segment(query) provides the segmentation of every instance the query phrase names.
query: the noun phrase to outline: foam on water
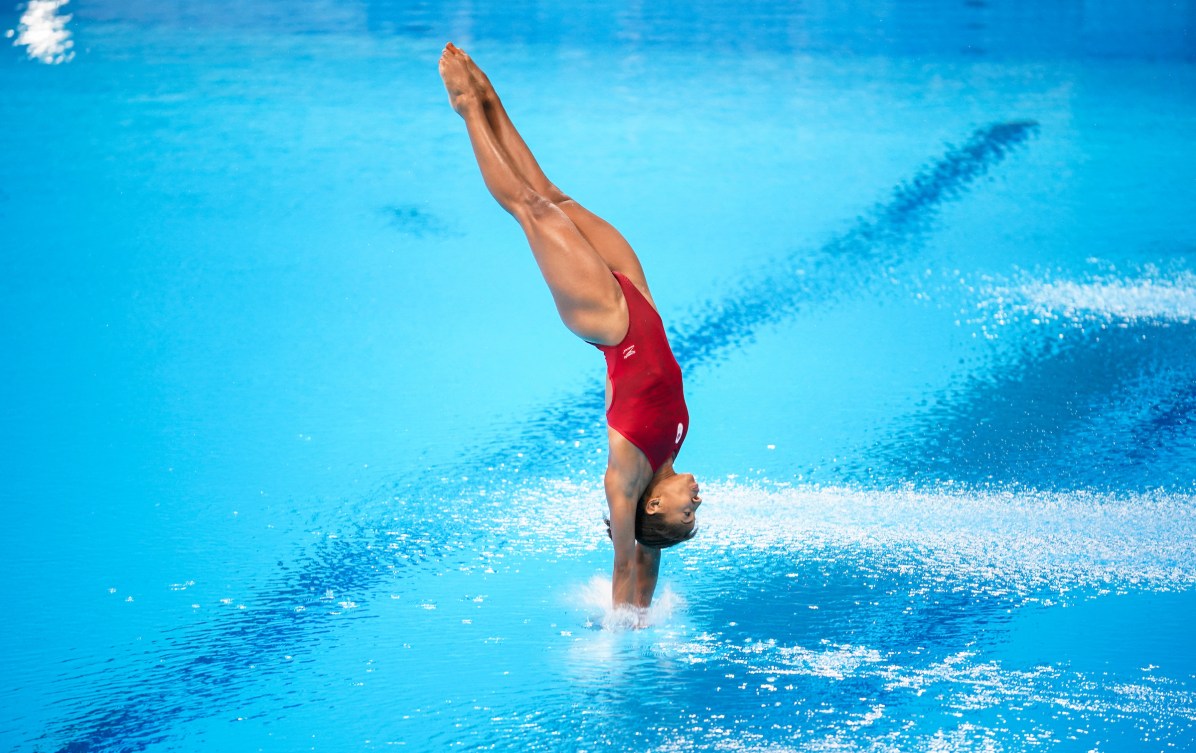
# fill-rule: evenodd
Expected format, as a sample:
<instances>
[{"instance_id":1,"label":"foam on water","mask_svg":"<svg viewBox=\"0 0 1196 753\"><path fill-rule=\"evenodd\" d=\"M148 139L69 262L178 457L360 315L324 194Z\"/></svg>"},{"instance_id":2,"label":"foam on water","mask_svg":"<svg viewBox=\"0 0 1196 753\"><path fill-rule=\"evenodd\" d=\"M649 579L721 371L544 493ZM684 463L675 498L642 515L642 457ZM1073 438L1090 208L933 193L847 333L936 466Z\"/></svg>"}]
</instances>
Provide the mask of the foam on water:
<instances>
[{"instance_id":1,"label":"foam on water","mask_svg":"<svg viewBox=\"0 0 1196 753\"><path fill-rule=\"evenodd\" d=\"M794 748L746 744L731 745L729 750L924 750L947 751L1004 750L1009 740L1007 720L1020 721L1027 746L1058 746L1062 738L1075 741L1117 721L1143 716L1152 720L1154 729L1183 739L1183 731L1196 713L1196 697L1178 682L1146 673L1134 681L1118 682L1053 666L1014 669L964 650L924 665L908 664L867 647L823 644L810 648L767 641L736 645L701 635L697 640L668 647L678 659L700 665L716 662L728 683L719 690L734 690L761 699L761 706L787 706L817 687L832 701L853 686L869 688L876 695L853 711L833 706L819 708L823 720L786 730L805 743Z\"/></svg>"},{"instance_id":2,"label":"foam on water","mask_svg":"<svg viewBox=\"0 0 1196 753\"><path fill-rule=\"evenodd\" d=\"M1143 320L1189 323L1196 317L1196 274L1186 270L1168 274L1155 269L1145 269L1123 277L1115 274L1100 274L1076 280L1047 277L1030 277L1010 283L992 282L981 296L985 307L1042 317L1078 321L1098 319L1133 322Z\"/></svg>"},{"instance_id":3,"label":"foam on water","mask_svg":"<svg viewBox=\"0 0 1196 753\"><path fill-rule=\"evenodd\" d=\"M864 491L842 488L756 488L712 485L708 498L729 500L723 511L707 513L710 545L798 552L826 549L867 550L916 561L922 569L950 581L972 585L997 584L1023 594L1080 587L1133 585L1163 590L1191 585L1196 579L1196 553L1191 545L1196 528L1193 500L1181 495L1100 495L1085 493L1039 493L1031 491L920 491L914 490Z\"/></svg>"},{"instance_id":4,"label":"foam on water","mask_svg":"<svg viewBox=\"0 0 1196 753\"><path fill-rule=\"evenodd\" d=\"M58 64L70 61L74 56L72 34L66 27L72 15L60 13L69 0L31 0L22 14L13 44L17 46L25 46L28 57L46 64ZM7 37L14 37L14 30L8 30Z\"/></svg>"}]
</instances>

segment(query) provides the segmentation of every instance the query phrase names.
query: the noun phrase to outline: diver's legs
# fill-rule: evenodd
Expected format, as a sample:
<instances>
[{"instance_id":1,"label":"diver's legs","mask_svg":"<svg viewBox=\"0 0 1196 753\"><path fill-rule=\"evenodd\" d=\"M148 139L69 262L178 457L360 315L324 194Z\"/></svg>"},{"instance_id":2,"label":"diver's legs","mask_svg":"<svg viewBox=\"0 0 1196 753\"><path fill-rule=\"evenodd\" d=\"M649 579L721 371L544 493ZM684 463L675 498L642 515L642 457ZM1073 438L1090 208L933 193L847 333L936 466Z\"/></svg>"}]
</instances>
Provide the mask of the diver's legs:
<instances>
[{"instance_id":1,"label":"diver's legs","mask_svg":"<svg viewBox=\"0 0 1196 753\"><path fill-rule=\"evenodd\" d=\"M464 51L450 43L447 47L460 57L470 74L474 89L485 111L485 116L501 147L509 157L511 166L533 190L554 202L567 198L546 176L526 144L511 122L488 77Z\"/></svg>"},{"instance_id":2,"label":"diver's legs","mask_svg":"<svg viewBox=\"0 0 1196 753\"><path fill-rule=\"evenodd\" d=\"M463 58L472 78L488 122L502 149L509 157L510 165L532 189L560 207L609 267L624 274L644 292L648 293L644 272L635 252L620 232L607 222L591 212L563 192L547 178L531 151L515 127L487 76L467 54L450 44L450 48Z\"/></svg>"},{"instance_id":3,"label":"diver's legs","mask_svg":"<svg viewBox=\"0 0 1196 753\"><path fill-rule=\"evenodd\" d=\"M450 45L440 58L440 70L453 107L463 118L485 184L498 203L520 223L542 274L549 287L562 320L571 331L586 340L607 344L617 343L626 331L627 319L625 304L617 284L603 260L563 210L527 183L514 168L491 128L460 51Z\"/></svg>"}]
</instances>

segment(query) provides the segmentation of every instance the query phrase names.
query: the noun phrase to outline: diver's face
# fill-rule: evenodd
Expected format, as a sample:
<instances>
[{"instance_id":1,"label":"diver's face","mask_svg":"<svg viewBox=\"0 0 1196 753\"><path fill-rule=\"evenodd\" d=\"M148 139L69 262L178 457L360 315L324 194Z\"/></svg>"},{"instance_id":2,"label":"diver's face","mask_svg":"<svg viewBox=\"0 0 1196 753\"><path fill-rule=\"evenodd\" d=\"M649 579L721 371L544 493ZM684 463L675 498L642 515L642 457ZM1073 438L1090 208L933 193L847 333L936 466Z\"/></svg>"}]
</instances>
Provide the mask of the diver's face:
<instances>
[{"instance_id":1,"label":"diver's face","mask_svg":"<svg viewBox=\"0 0 1196 753\"><path fill-rule=\"evenodd\" d=\"M659 503L656 509L656 514L665 515L664 522L681 529L692 529L696 522L696 511L701 504L700 489L693 474L676 474L660 483L655 490Z\"/></svg>"}]
</instances>

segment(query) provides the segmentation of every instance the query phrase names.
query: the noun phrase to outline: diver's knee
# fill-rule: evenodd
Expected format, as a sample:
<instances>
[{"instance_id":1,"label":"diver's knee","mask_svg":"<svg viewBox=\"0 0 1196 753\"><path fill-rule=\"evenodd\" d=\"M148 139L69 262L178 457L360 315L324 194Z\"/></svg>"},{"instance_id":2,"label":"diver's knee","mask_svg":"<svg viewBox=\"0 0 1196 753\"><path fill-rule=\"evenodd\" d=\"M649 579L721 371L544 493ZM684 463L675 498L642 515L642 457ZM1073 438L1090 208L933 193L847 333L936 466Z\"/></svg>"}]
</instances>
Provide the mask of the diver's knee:
<instances>
[{"instance_id":1,"label":"diver's knee","mask_svg":"<svg viewBox=\"0 0 1196 753\"><path fill-rule=\"evenodd\" d=\"M523 195L509 207L508 211L515 217L529 237L546 232L552 232L564 222L569 222L568 217L562 209L546 197L536 192L530 192Z\"/></svg>"},{"instance_id":2,"label":"diver's knee","mask_svg":"<svg viewBox=\"0 0 1196 753\"><path fill-rule=\"evenodd\" d=\"M544 195L529 190L522 200L524 208L531 220L536 221L540 221L552 217L558 216L560 211L554 202Z\"/></svg>"},{"instance_id":3,"label":"diver's knee","mask_svg":"<svg viewBox=\"0 0 1196 753\"><path fill-rule=\"evenodd\" d=\"M523 224L535 224L543 220L551 213L557 210L555 205L545 197L525 186L504 203L504 207Z\"/></svg>"},{"instance_id":4,"label":"diver's knee","mask_svg":"<svg viewBox=\"0 0 1196 753\"><path fill-rule=\"evenodd\" d=\"M550 184L549 188L544 194L546 198L554 204L559 205L569 202L577 203L573 199L554 185Z\"/></svg>"}]
</instances>

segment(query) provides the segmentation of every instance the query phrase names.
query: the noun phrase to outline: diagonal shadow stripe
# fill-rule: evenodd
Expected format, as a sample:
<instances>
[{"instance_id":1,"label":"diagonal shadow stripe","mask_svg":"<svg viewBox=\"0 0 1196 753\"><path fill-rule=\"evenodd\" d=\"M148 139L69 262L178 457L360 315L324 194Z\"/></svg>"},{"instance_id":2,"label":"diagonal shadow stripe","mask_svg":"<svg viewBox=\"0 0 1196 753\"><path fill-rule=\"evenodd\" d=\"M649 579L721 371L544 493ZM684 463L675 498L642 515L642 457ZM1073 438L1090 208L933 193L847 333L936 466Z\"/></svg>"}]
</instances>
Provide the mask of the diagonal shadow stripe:
<instances>
[{"instance_id":1,"label":"diagonal shadow stripe","mask_svg":"<svg viewBox=\"0 0 1196 753\"><path fill-rule=\"evenodd\" d=\"M198 626L189 626L164 634L162 647L145 657L155 672L104 683L108 701L97 707L93 696L70 698L69 704L87 707L58 721L41 739L65 753L140 750L169 738L172 726L212 716L239 691L285 670L267 659L280 654L307 657L345 618L335 618L323 594L329 590L364 605L375 590L432 566L447 567L464 560L471 544L487 532L445 515L436 502L460 494L460 472L498 471L478 482L504 488L550 474L565 475L577 467L590 465L606 434L601 429L601 390L592 387L547 406L515 428L513 434L478 450L468 468L455 468L450 480L438 469L379 495L403 509L405 522L360 515L341 536L304 547L291 565L266 578L261 596L243 610ZM859 218L845 233L816 250L796 249L765 269L746 274L722 302L687 318L669 333L677 359L688 374L712 367L752 340L762 328L779 323L812 303L831 301L866 288L842 284L846 275L863 284L889 261L897 261L929 231L940 205L963 196L972 184L1038 131L1034 121L1000 122L974 131L962 146L952 148L894 189L889 197ZM435 531L418 532L397 541L385 533L397 525L425 525L429 519L439 524ZM257 672L249 676L244 668L258 660Z\"/></svg>"},{"instance_id":2,"label":"diagonal shadow stripe","mask_svg":"<svg viewBox=\"0 0 1196 753\"><path fill-rule=\"evenodd\" d=\"M864 453L861 461L837 468L837 480L873 485L878 483L932 485L946 482L976 485L1018 485L1035 490L1164 491L1184 493L1194 488L1196 477L1184 445L1190 445L1196 413L1196 365L1189 355L1196 351L1196 328L1188 325L1122 322L1123 326L1072 333L1064 343L1040 335L1029 338L1015 350L1015 360L974 375L938 396L930 408L913 417L892 440L879 442Z\"/></svg>"},{"instance_id":3,"label":"diagonal shadow stripe","mask_svg":"<svg viewBox=\"0 0 1196 753\"><path fill-rule=\"evenodd\" d=\"M843 296L843 275L866 265L875 268L902 260L902 251L926 235L941 203L961 196L972 183L1037 131L1037 124L1030 121L998 123L975 131L965 144L950 151L893 190L891 198L857 220L852 228L814 253L792 253L777 260L772 266L742 279L718 307L703 317L695 317L669 333L678 360L686 373L720 360L752 339L758 330L793 316L802 306Z\"/></svg>"}]
</instances>

